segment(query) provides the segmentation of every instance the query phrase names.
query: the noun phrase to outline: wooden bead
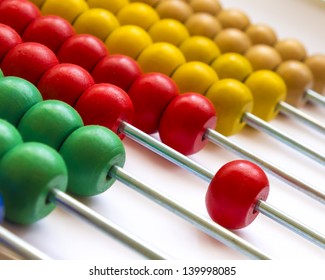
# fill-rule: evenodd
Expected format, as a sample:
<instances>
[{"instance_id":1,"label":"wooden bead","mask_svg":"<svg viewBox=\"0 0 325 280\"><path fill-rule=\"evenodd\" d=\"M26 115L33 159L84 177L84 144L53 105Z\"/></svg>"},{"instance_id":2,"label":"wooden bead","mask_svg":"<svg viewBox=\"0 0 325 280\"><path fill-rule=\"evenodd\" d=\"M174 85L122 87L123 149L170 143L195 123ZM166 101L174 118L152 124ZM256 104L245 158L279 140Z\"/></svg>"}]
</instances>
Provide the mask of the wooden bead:
<instances>
[{"instance_id":1,"label":"wooden bead","mask_svg":"<svg viewBox=\"0 0 325 280\"><path fill-rule=\"evenodd\" d=\"M222 9L221 3L217 0L193 0L189 1L189 6L193 9L194 13L198 13L200 12L204 13L208 13L214 16L218 14Z\"/></svg>"},{"instance_id":2,"label":"wooden bead","mask_svg":"<svg viewBox=\"0 0 325 280\"><path fill-rule=\"evenodd\" d=\"M246 125L242 120L243 114L246 112L251 112L253 105L253 97L250 91L247 86L240 82L236 80L232 79L224 79L218 81L210 87L206 94L206 96L213 104L218 114L218 120L216 130L226 136L230 136L239 132Z\"/></svg>"},{"instance_id":3,"label":"wooden bead","mask_svg":"<svg viewBox=\"0 0 325 280\"><path fill-rule=\"evenodd\" d=\"M65 141L60 149L60 152L67 166L69 179L68 187L68 191L79 196L90 196L97 195L106 191L115 181L115 179L109 176L108 173L113 165L123 167L125 160L125 152L124 147L118 136L108 129L101 126L90 125L82 127L74 131Z\"/></svg>"},{"instance_id":4,"label":"wooden bead","mask_svg":"<svg viewBox=\"0 0 325 280\"><path fill-rule=\"evenodd\" d=\"M295 39L282 39L277 42L274 46L275 50L279 53L283 61L291 60L295 60L302 61L306 58L307 54L307 52L305 48L301 42Z\"/></svg>"},{"instance_id":5,"label":"wooden bead","mask_svg":"<svg viewBox=\"0 0 325 280\"><path fill-rule=\"evenodd\" d=\"M25 142L40 142L50 146L56 150L58 150L69 135L75 130L83 125L83 121L77 112L69 105L63 102L55 100L49 100L47 101L39 102L32 107L24 114L17 127Z\"/></svg>"},{"instance_id":6,"label":"wooden bead","mask_svg":"<svg viewBox=\"0 0 325 280\"><path fill-rule=\"evenodd\" d=\"M258 117L266 121L270 121L275 118L278 113L277 105L281 101L285 100L287 95L285 82L283 80L279 75L272 71L268 70L260 70L254 72L249 76L245 82L245 84L250 90L253 96L254 101L254 105L252 113Z\"/></svg>"},{"instance_id":7,"label":"wooden bead","mask_svg":"<svg viewBox=\"0 0 325 280\"><path fill-rule=\"evenodd\" d=\"M0 23L0 63L1 63L3 59L9 51L17 45L23 42L22 41L22 40L18 33L15 30L8 26Z\"/></svg>"},{"instance_id":8,"label":"wooden bead","mask_svg":"<svg viewBox=\"0 0 325 280\"><path fill-rule=\"evenodd\" d=\"M277 36L274 30L269 26L265 24L251 24L251 25L247 27L245 31L246 33L250 39L253 45L259 44L263 44L267 45L272 46L277 42Z\"/></svg>"},{"instance_id":9,"label":"wooden bead","mask_svg":"<svg viewBox=\"0 0 325 280\"><path fill-rule=\"evenodd\" d=\"M244 30L246 28L250 25L250 20L248 16L242 11L238 9L232 8L228 8L230 9L224 9L219 12L217 16L217 17L223 28L235 28L240 30Z\"/></svg>"},{"instance_id":10,"label":"wooden bead","mask_svg":"<svg viewBox=\"0 0 325 280\"><path fill-rule=\"evenodd\" d=\"M128 0L112 0L108 1L98 0L87 0L87 4L88 4L90 8L103 8L108 10L115 14L122 8L130 3L129 2Z\"/></svg>"},{"instance_id":11,"label":"wooden bead","mask_svg":"<svg viewBox=\"0 0 325 280\"><path fill-rule=\"evenodd\" d=\"M21 135L13 125L3 119L0 119L0 159L9 151L16 146L22 143L23 141Z\"/></svg>"},{"instance_id":12,"label":"wooden bead","mask_svg":"<svg viewBox=\"0 0 325 280\"><path fill-rule=\"evenodd\" d=\"M7 220L21 224L31 224L45 217L54 210L55 205L49 201L50 191L55 188L64 191L66 190L68 179L66 166L61 156L53 149L41 143L24 143L14 147L4 155L0 161L0 176L1 184L0 189L6 205L6 211L5 216Z\"/></svg>"},{"instance_id":13,"label":"wooden bead","mask_svg":"<svg viewBox=\"0 0 325 280\"><path fill-rule=\"evenodd\" d=\"M324 95L325 93L325 55L319 54L314 54L316 55L309 56L305 61L305 63L309 68L312 72L314 80L313 87L314 90L319 93Z\"/></svg>"},{"instance_id":14,"label":"wooden bead","mask_svg":"<svg viewBox=\"0 0 325 280\"><path fill-rule=\"evenodd\" d=\"M212 39L213 38L222 30L222 27L219 21L213 16L209 14L205 13L196 13L188 17L188 18L185 22L185 26L187 27L190 34L190 35L195 36L195 35L204 36Z\"/></svg>"},{"instance_id":15,"label":"wooden bead","mask_svg":"<svg viewBox=\"0 0 325 280\"><path fill-rule=\"evenodd\" d=\"M6 77L0 79L0 118L6 120L15 126L16 126L22 117L28 109L42 100L42 96L35 86L29 82L23 79L16 77Z\"/></svg>"},{"instance_id":16,"label":"wooden bead","mask_svg":"<svg viewBox=\"0 0 325 280\"><path fill-rule=\"evenodd\" d=\"M161 19L168 18L174 19L179 21L180 22L185 22L193 13L193 11L191 7L186 3L182 1L176 0L170 0L166 1L160 1L155 7L155 8Z\"/></svg>"}]
</instances>

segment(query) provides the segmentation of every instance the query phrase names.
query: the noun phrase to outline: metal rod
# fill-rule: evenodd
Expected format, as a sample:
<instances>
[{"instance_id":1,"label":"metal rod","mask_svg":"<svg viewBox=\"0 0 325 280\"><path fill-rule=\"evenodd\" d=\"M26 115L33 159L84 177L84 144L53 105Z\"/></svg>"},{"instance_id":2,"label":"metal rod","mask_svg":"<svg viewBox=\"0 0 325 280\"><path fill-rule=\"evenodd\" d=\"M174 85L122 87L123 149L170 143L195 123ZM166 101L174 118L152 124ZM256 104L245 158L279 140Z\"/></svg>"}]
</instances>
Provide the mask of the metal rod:
<instances>
[{"instance_id":1,"label":"metal rod","mask_svg":"<svg viewBox=\"0 0 325 280\"><path fill-rule=\"evenodd\" d=\"M315 244L325 249L325 236L315 231L298 221L272 206L263 201L258 201L256 206L256 210L283 225L289 229L294 231Z\"/></svg>"},{"instance_id":2,"label":"metal rod","mask_svg":"<svg viewBox=\"0 0 325 280\"><path fill-rule=\"evenodd\" d=\"M72 212L76 214L110 235L126 244L148 258L156 260L160 260L169 259L163 254L158 252L157 250L138 238L130 234L100 215L96 212L65 193L57 189L53 189L49 198L51 202L55 203Z\"/></svg>"},{"instance_id":3,"label":"metal rod","mask_svg":"<svg viewBox=\"0 0 325 280\"><path fill-rule=\"evenodd\" d=\"M305 91L305 98L310 101L312 102L320 105L325 106L325 97L314 91L314 90L309 89Z\"/></svg>"},{"instance_id":4,"label":"metal rod","mask_svg":"<svg viewBox=\"0 0 325 280\"><path fill-rule=\"evenodd\" d=\"M248 112L246 112L243 116L243 121L244 121L252 127L262 131L286 144L292 148L302 153L312 159L323 165L325 164L325 156L303 145L297 141L280 131L276 129L264 121L259 118Z\"/></svg>"},{"instance_id":5,"label":"metal rod","mask_svg":"<svg viewBox=\"0 0 325 280\"><path fill-rule=\"evenodd\" d=\"M192 224L205 233L229 247L237 250L249 257L255 259L269 259L271 258L255 247L236 235L232 232L190 210L174 200L156 191L152 188L130 175L128 172L117 166L113 166L110 171L109 175L148 198L154 201L160 205L184 219Z\"/></svg>"},{"instance_id":6,"label":"metal rod","mask_svg":"<svg viewBox=\"0 0 325 280\"><path fill-rule=\"evenodd\" d=\"M263 160L262 158L244 148L240 145L232 141L227 137L211 129L207 129L205 136L209 141L226 149L231 151L236 154L259 165L269 172L285 182L291 186L323 204L325 204L325 192L320 190L304 181L290 174L285 170L280 168L268 161Z\"/></svg>"},{"instance_id":7,"label":"metal rod","mask_svg":"<svg viewBox=\"0 0 325 280\"><path fill-rule=\"evenodd\" d=\"M6 229L4 227L0 226L0 241L9 248L11 249L18 254L23 257L30 260L50 260L51 258L37 249Z\"/></svg>"},{"instance_id":8,"label":"metal rod","mask_svg":"<svg viewBox=\"0 0 325 280\"><path fill-rule=\"evenodd\" d=\"M291 116L297 119L312 128L322 133L325 133L325 124L324 124L298 109L285 102L281 101L280 101L277 106L281 113L285 114L286 115Z\"/></svg>"},{"instance_id":9,"label":"metal rod","mask_svg":"<svg viewBox=\"0 0 325 280\"><path fill-rule=\"evenodd\" d=\"M119 128L120 132L124 134L140 144L143 143L143 145L152 151L162 156L167 159L171 158L171 161L175 164L182 167L186 166L186 170L198 175L210 183L214 175L213 173L208 170L204 168L200 167L200 165L192 161L190 161L193 165L189 168L186 164L188 158L172 149L171 149L166 145L152 137L144 133L131 125L126 123L127 122L122 122ZM274 221L279 222L282 218L277 216L278 212L274 212L272 217L272 215L268 216L274 219ZM300 229L294 231L294 227L290 227L294 232L300 234ZM199 169L204 170L205 174L199 174ZM167 154L163 154L166 149L168 152ZM300 224L297 222L298 226ZM256 118L254 115L254 119ZM247 117L248 119L251 117Z\"/></svg>"}]
</instances>

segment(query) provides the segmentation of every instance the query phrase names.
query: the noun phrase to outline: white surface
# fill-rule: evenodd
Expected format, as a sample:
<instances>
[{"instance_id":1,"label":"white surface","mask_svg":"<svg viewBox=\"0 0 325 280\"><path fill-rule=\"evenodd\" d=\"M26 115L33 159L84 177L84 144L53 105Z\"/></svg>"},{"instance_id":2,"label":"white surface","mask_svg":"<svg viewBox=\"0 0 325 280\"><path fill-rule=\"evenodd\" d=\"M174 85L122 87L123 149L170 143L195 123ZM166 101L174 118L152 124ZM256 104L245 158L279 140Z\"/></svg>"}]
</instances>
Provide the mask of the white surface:
<instances>
[{"instance_id":1,"label":"white surface","mask_svg":"<svg viewBox=\"0 0 325 280\"><path fill-rule=\"evenodd\" d=\"M225 246L209 237L178 217L119 183L116 184L104 194L82 201L123 228L142 238L175 259L247 259L243 255ZM6 226L55 259L142 259L142 256L65 211L57 209L49 217L29 227ZM276 30L279 38L293 37L303 41L310 55L318 52L325 53L325 38L324 34L325 18L325 4L315 0L285 0L281 1L263 0L222 0L223 7L236 7L245 11L251 18L251 22L265 22ZM124 139L127 152L126 170L168 195L207 217L204 202L207 183L170 163L128 139ZM277 259L325 259L325 254L323 250L284 228L260 214L252 225L235 233ZM232 139L304 180L324 190L324 168L266 135L252 129L246 128ZM324 207L270 175L271 191L268 202L325 234ZM325 136L284 117L279 117L271 123L309 146L325 152ZM211 144L192 158L214 172L225 163L239 157ZM325 121L325 110L310 106L302 109Z\"/></svg>"}]
</instances>

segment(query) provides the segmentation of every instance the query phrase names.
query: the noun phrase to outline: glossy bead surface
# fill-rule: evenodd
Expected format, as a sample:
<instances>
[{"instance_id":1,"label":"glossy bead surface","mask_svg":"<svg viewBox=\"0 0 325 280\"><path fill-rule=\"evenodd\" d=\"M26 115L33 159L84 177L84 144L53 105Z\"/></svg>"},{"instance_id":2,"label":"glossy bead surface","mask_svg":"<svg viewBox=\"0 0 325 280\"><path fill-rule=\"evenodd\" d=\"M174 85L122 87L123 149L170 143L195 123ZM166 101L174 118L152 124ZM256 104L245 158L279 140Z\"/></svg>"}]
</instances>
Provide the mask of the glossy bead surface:
<instances>
[{"instance_id":1,"label":"glossy bead surface","mask_svg":"<svg viewBox=\"0 0 325 280\"><path fill-rule=\"evenodd\" d=\"M305 63L309 68L312 71L314 80L313 87L314 90L319 93L324 95L325 93L325 55L319 54L307 57Z\"/></svg>"},{"instance_id":2,"label":"glossy bead surface","mask_svg":"<svg viewBox=\"0 0 325 280\"><path fill-rule=\"evenodd\" d=\"M0 4L0 22L9 26L13 28L20 35L28 25L30 23L35 19L41 16L39 9L32 3L28 1L12 0L7 1L2 1Z\"/></svg>"},{"instance_id":3,"label":"glossy bead surface","mask_svg":"<svg viewBox=\"0 0 325 280\"><path fill-rule=\"evenodd\" d=\"M6 207L6 211L5 216L7 220L21 224L31 224L45 217L55 208L55 204L49 202L50 191L55 188L64 191L66 190L68 178L65 164L61 156L53 149L41 143L23 143L15 147L5 154L0 161L0 171L1 189Z\"/></svg>"},{"instance_id":4,"label":"glossy bead surface","mask_svg":"<svg viewBox=\"0 0 325 280\"><path fill-rule=\"evenodd\" d=\"M254 106L252 112L253 114L266 121L269 121L275 118L278 113L277 105L280 101L284 101L286 98L286 87L285 83L281 77L276 73L272 71L268 70L261 70L253 72L245 81L245 85L250 89L254 99Z\"/></svg>"},{"instance_id":5,"label":"glossy bead surface","mask_svg":"<svg viewBox=\"0 0 325 280\"><path fill-rule=\"evenodd\" d=\"M269 26L265 24L251 24L245 31L248 36L250 39L253 45L258 44L263 44L267 45L272 46L276 43L277 39L277 36L274 30Z\"/></svg>"},{"instance_id":6,"label":"glossy bead surface","mask_svg":"<svg viewBox=\"0 0 325 280\"><path fill-rule=\"evenodd\" d=\"M114 85L105 83L96 84L88 88L81 96L76 103L75 108L81 116L85 125L95 124L104 126L112 130L123 138L124 135L119 133L118 129L121 121L132 122L134 110L131 100L125 91Z\"/></svg>"},{"instance_id":7,"label":"glossy bead surface","mask_svg":"<svg viewBox=\"0 0 325 280\"><path fill-rule=\"evenodd\" d=\"M161 73L148 73L141 76L133 83L128 92L133 104L135 112L133 123L134 126L147 133L150 134L157 132L160 120L163 113L169 102L179 94L179 89L173 80L167 76Z\"/></svg>"},{"instance_id":8,"label":"glossy bead surface","mask_svg":"<svg viewBox=\"0 0 325 280\"><path fill-rule=\"evenodd\" d=\"M104 43L94 36L86 34L78 34L71 37L65 41L59 50L57 54L58 60L62 63L72 63L80 66L90 72L94 67L101 59L109 54L109 53Z\"/></svg>"},{"instance_id":9,"label":"glossy bead surface","mask_svg":"<svg viewBox=\"0 0 325 280\"><path fill-rule=\"evenodd\" d=\"M224 79L218 81L210 87L206 94L206 96L214 105L218 115L218 120L216 130L217 131L226 136L230 136L239 132L246 124L242 121L243 114L246 112L251 112L253 105L253 97L250 91L247 86L240 82L236 80L232 79Z\"/></svg>"},{"instance_id":10,"label":"glossy bead surface","mask_svg":"<svg viewBox=\"0 0 325 280\"><path fill-rule=\"evenodd\" d=\"M204 94L212 84L218 81L218 76L216 72L208 65L202 62L196 61L191 61L193 62L188 62L178 67L171 76L178 86L181 93L188 92L196 92L202 94Z\"/></svg>"},{"instance_id":11,"label":"glossy bead surface","mask_svg":"<svg viewBox=\"0 0 325 280\"><path fill-rule=\"evenodd\" d=\"M148 32L154 42L167 42L177 46L180 44L190 36L188 31L186 27L183 24L176 20L172 19L162 19L153 24L148 30Z\"/></svg>"},{"instance_id":12,"label":"glossy bead surface","mask_svg":"<svg viewBox=\"0 0 325 280\"><path fill-rule=\"evenodd\" d=\"M244 81L253 71L252 67L249 61L243 56L237 53L226 53L221 55L215 60L211 63L211 67L216 71L220 79L231 78L231 79L235 79L240 81Z\"/></svg>"},{"instance_id":13,"label":"glossy bead surface","mask_svg":"<svg viewBox=\"0 0 325 280\"><path fill-rule=\"evenodd\" d=\"M17 125L20 120L27 110L38 102L42 101L42 97L40 93L34 85L27 81L23 79L16 77L6 77L0 79L0 118L6 120L15 126Z\"/></svg>"},{"instance_id":14,"label":"glossy bead surface","mask_svg":"<svg viewBox=\"0 0 325 280\"><path fill-rule=\"evenodd\" d=\"M218 13L217 17L221 24L224 29L227 28L234 28L238 29L243 30L250 25L250 20L246 14L242 11L238 9L232 8L228 8L230 9L224 9Z\"/></svg>"},{"instance_id":15,"label":"glossy bead surface","mask_svg":"<svg viewBox=\"0 0 325 280\"><path fill-rule=\"evenodd\" d=\"M242 31L238 29L232 28L226 28L221 31L214 37L214 41L218 46L221 52L221 53L236 52L234 53L244 54L251 46L251 42L247 34Z\"/></svg>"},{"instance_id":16,"label":"glossy bead surface","mask_svg":"<svg viewBox=\"0 0 325 280\"><path fill-rule=\"evenodd\" d=\"M102 126L85 126L74 131L66 140L59 151L65 161L68 169L69 182L67 191L80 196L91 196L99 194L107 190L116 180L108 176L108 173L112 166L116 165L122 167L123 167L125 160L125 151L122 143L116 134Z\"/></svg>"},{"instance_id":17,"label":"glossy bead surface","mask_svg":"<svg viewBox=\"0 0 325 280\"><path fill-rule=\"evenodd\" d=\"M148 5L144 3L140 3L135 2L125 6L119 10L119 11L116 15L121 25L135 25L140 27L146 30L150 27L160 19L158 14L155 10L155 9Z\"/></svg>"},{"instance_id":18,"label":"glossy bead surface","mask_svg":"<svg viewBox=\"0 0 325 280\"><path fill-rule=\"evenodd\" d=\"M191 36L182 42L179 48L182 52L186 59L186 61L201 61L201 62L209 64L210 63L216 58L220 55L220 51L217 45L210 39L206 37L200 36Z\"/></svg>"},{"instance_id":19,"label":"glossy bead surface","mask_svg":"<svg viewBox=\"0 0 325 280\"><path fill-rule=\"evenodd\" d=\"M8 26L4 24L0 24L0 63L1 63L6 54L14 47L19 44L22 43L22 40L18 33L15 30Z\"/></svg>"},{"instance_id":20,"label":"glossy bead surface","mask_svg":"<svg viewBox=\"0 0 325 280\"><path fill-rule=\"evenodd\" d=\"M279 41L274 45L274 49L279 53L283 61L291 60L295 60L302 61L307 57L307 52L303 44L299 41L295 39L283 39Z\"/></svg>"},{"instance_id":21,"label":"glossy bead surface","mask_svg":"<svg viewBox=\"0 0 325 280\"><path fill-rule=\"evenodd\" d=\"M18 44L7 53L1 64L1 68L5 76L15 76L23 78L29 81L34 84L36 84L42 75L50 68L58 64L57 58L53 52L48 48L42 44L31 42L26 43Z\"/></svg>"},{"instance_id":22,"label":"glossy bead surface","mask_svg":"<svg viewBox=\"0 0 325 280\"><path fill-rule=\"evenodd\" d=\"M256 203L260 200L266 201L269 193L269 184L268 179L262 169L249 161L241 160L236 160L228 163L221 167L214 177L209 186L206 196L206 204L207 210L212 220L224 227L234 230L244 228L253 222L257 216L259 212L255 210Z\"/></svg>"},{"instance_id":23,"label":"glossy bead surface","mask_svg":"<svg viewBox=\"0 0 325 280\"><path fill-rule=\"evenodd\" d=\"M23 142L22 138L20 134L14 126L8 122L2 119L0 119L0 159L9 151L16 146L22 143Z\"/></svg>"},{"instance_id":24,"label":"glossy bead surface","mask_svg":"<svg viewBox=\"0 0 325 280\"><path fill-rule=\"evenodd\" d=\"M142 73L140 67L136 61L130 57L123 55L114 54L105 57L98 63L96 65L92 71L91 74L94 79L95 83L110 83L115 85L121 88L126 92L133 83Z\"/></svg>"},{"instance_id":25,"label":"glossy bead surface","mask_svg":"<svg viewBox=\"0 0 325 280\"><path fill-rule=\"evenodd\" d=\"M182 1L176 0L171 0L167 1L160 1L155 7L155 8L161 19L168 18L176 19L177 20L181 22L185 22L189 16L193 15L193 9L186 3Z\"/></svg>"},{"instance_id":26,"label":"glossy bead surface","mask_svg":"<svg viewBox=\"0 0 325 280\"><path fill-rule=\"evenodd\" d=\"M194 12L195 13L203 12L204 13L209 13L214 16L221 12L222 8L220 1L216 0L190 0L189 3L190 6Z\"/></svg>"},{"instance_id":27,"label":"glossy bead surface","mask_svg":"<svg viewBox=\"0 0 325 280\"><path fill-rule=\"evenodd\" d=\"M306 101L304 97L307 89L311 88L313 81L313 76L311 70L303 63L299 61L289 60L291 61L286 61L280 64L276 71L277 74L279 74L286 84L287 92L286 102L296 107L302 106Z\"/></svg>"},{"instance_id":28,"label":"glossy bead surface","mask_svg":"<svg viewBox=\"0 0 325 280\"><path fill-rule=\"evenodd\" d=\"M111 54L121 54L126 55L134 59L136 59L143 50L147 47L152 44L152 40L148 33L142 28L134 25L124 25L126 26L121 26L115 29L108 37L105 41L105 44L109 50Z\"/></svg>"},{"instance_id":29,"label":"glossy bead surface","mask_svg":"<svg viewBox=\"0 0 325 280\"><path fill-rule=\"evenodd\" d=\"M61 46L67 39L75 34L75 30L69 22L62 18L58 16L52 15L47 16L43 16L36 19L28 25L24 32L23 31L22 37L23 41L28 42L37 42L45 45L50 48L55 54Z\"/></svg>"},{"instance_id":30,"label":"glossy bead surface","mask_svg":"<svg viewBox=\"0 0 325 280\"><path fill-rule=\"evenodd\" d=\"M40 102L29 109L24 115L20 121L17 128L21 134L25 142L40 142L50 146L56 150L58 150L67 137L75 130L83 125L83 121L77 112L69 105L63 102L55 100L50 100L46 101Z\"/></svg>"},{"instance_id":31,"label":"glossy bead surface","mask_svg":"<svg viewBox=\"0 0 325 280\"><path fill-rule=\"evenodd\" d=\"M41 11L43 15L57 15L62 17L67 20L71 23L83 12L89 9L89 8L86 1L82 0L68 0L62 1L50 0L46 0L42 6Z\"/></svg>"},{"instance_id":32,"label":"glossy bead surface","mask_svg":"<svg viewBox=\"0 0 325 280\"><path fill-rule=\"evenodd\" d=\"M87 4L88 4L90 8L103 8L108 10L115 14L116 13L123 7L129 4L129 1L127 0L111 0L107 1L99 0L87 0Z\"/></svg>"},{"instance_id":33,"label":"glossy bead surface","mask_svg":"<svg viewBox=\"0 0 325 280\"><path fill-rule=\"evenodd\" d=\"M94 84L94 81L90 73L83 68L77 65L65 63L61 63L47 70L39 81L37 86L43 96L44 100L51 99L57 99L65 102L72 106L74 106L77 100L82 93L88 88Z\"/></svg>"},{"instance_id":34,"label":"glossy bead surface","mask_svg":"<svg viewBox=\"0 0 325 280\"><path fill-rule=\"evenodd\" d=\"M98 8L94 8L85 11L74 21L73 25L75 29L78 34L89 34L93 35L103 41L104 41L111 32L119 26L119 22L113 13L105 9Z\"/></svg>"},{"instance_id":35,"label":"glossy bead surface","mask_svg":"<svg viewBox=\"0 0 325 280\"><path fill-rule=\"evenodd\" d=\"M147 47L139 56L137 60L143 72L147 73L148 72L160 72L169 76L170 76L175 69L186 62L185 58L181 51L175 46L169 43L159 42L161 43L155 43Z\"/></svg>"},{"instance_id":36,"label":"glossy bead surface","mask_svg":"<svg viewBox=\"0 0 325 280\"><path fill-rule=\"evenodd\" d=\"M219 33L222 29L220 22L213 16L209 14L205 13L196 13L188 17L188 18L185 22L185 26L188 28L190 35L195 36L195 35L204 36L212 39L215 36Z\"/></svg>"},{"instance_id":37,"label":"glossy bead surface","mask_svg":"<svg viewBox=\"0 0 325 280\"><path fill-rule=\"evenodd\" d=\"M186 93L181 95L180 95L172 100L166 109L161 119L159 127L159 134L162 142L185 155L190 155L199 151L207 144L208 140L204 138L205 133L207 128L214 129L216 125L216 118L217 120L216 112L212 103L208 99L201 95L196 93Z\"/></svg>"}]
</instances>

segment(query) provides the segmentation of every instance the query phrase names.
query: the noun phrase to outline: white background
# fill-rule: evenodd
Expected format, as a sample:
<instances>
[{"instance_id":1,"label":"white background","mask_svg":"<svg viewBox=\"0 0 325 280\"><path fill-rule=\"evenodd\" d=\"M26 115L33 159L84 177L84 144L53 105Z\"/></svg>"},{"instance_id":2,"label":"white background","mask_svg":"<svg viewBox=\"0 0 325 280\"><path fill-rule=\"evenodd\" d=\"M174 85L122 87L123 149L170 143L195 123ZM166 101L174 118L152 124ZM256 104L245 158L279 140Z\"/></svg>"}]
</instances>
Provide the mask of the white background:
<instances>
[{"instance_id":1,"label":"white background","mask_svg":"<svg viewBox=\"0 0 325 280\"><path fill-rule=\"evenodd\" d=\"M104 194L82 201L109 219L167 254L174 259L190 260L227 259L248 259L243 255L209 237L178 217L117 182ZM5 223L5 226L50 256L55 259L112 259L116 260L143 259L141 255L74 216L60 209L56 209L50 216L31 226L21 227ZM224 8L233 7L240 8L249 15L252 23L265 23L274 28L280 38L296 38L302 41L310 54L325 53L325 4L316 0L287 0L283 1L261 0L225 0L221 2ZM207 183L163 159L130 140L124 139L127 155L125 169L157 189L207 217L204 201ZM251 226L235 233L277 259L291 260L302 259L325 259L324 251L260 214ZM268 136L246 127L242 132L230 138L298 177L324 190L324 168ZM324 206L316 202L269 175L271 190L268 202L325 234ZM325 137L291 119L280 116L271 123L313 148L325 153ZM225 163L238 157L223 149L210 144L205 149L191 157L196 161L215 172ZM325 121L325 110L316 107L306 106L303 110Z\"/></svg>"}]
</instances>

